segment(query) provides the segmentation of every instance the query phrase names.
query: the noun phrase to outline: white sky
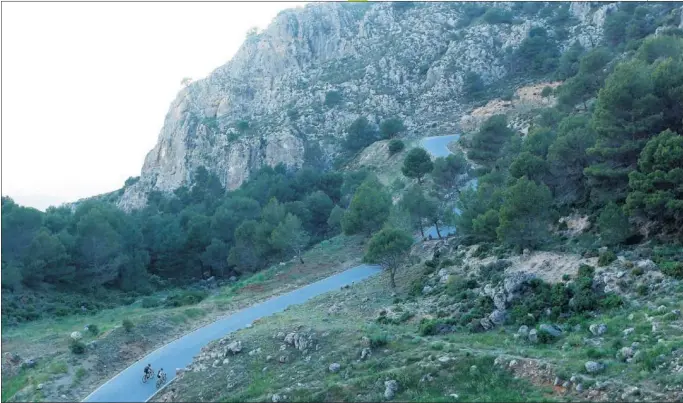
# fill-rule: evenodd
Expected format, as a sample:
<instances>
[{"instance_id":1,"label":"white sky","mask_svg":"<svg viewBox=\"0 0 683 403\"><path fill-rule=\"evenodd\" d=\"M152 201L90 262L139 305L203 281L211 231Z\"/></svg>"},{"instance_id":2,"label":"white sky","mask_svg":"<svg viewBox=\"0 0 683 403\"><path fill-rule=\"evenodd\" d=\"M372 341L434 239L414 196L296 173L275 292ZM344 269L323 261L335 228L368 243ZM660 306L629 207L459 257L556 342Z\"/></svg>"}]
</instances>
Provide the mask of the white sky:
<instances>
[{"instance_id":1,"label":"white sky","mask_svg":"<svg viewBox=\"0 0 683 403\"><path fill-rule=\"evenodd\" d=\"M16 202L40 209L121 188L127 177L139 175L146 153L154 146L168 108L179 89L182 77L202 78L229 60L238 49L250 27L265 28L279 11L304 3L2 3L2 194L12 197Z\"/></svg>"}]
</instances>

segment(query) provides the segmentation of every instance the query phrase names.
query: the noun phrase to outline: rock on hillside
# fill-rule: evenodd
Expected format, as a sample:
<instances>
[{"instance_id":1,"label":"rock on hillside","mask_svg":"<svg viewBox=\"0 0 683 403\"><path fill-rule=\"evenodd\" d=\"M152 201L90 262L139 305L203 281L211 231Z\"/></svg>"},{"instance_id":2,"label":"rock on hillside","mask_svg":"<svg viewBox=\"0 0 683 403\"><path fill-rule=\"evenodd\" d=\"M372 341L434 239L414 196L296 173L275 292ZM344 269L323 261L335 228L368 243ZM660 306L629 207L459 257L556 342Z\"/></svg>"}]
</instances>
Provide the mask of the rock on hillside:
<instances>
[{"instance_id":1,"label":"rock on hillside","mask_svg":"<svg viewBox=\"0 0 683 403\"><path fill-rule=\"evenodd\" d=\"M487 85L503 78L508 71L506 56L522 42L533 27L545 27L552 36L557 24L549 22L554 15L568 11L570 16L565 25L568 34L559 44L564 49L577 40L588 48L599 41L606 13L617 5L593 3L574 3L570 6L546 3L540 7L549 10L530 13L512 10L513 23L487 23L480 17L469 20L463 3L323 3L282 11L264 32L250 34L232 60L217 69L206 78L188 84L171 104L156 145L148 154L143 165L140 180L126 187L118 205L127 210L144 206L150 190L169 191L190 183L193 171L201 165L216 174L227 189L234 189L264 164L273 165L280 163L296 167L305 163L307 149L313 144L319 144L324 159L329 163L339 151L345 130L357 117L366 116L371 123L378 124L384 118L397 116L403 119L410 137L453 133L466 107L462 97L463 78L468 70L477 73ZM512 3L487 3L486 7L511 9Z\"/></svg>"}]
</instances>

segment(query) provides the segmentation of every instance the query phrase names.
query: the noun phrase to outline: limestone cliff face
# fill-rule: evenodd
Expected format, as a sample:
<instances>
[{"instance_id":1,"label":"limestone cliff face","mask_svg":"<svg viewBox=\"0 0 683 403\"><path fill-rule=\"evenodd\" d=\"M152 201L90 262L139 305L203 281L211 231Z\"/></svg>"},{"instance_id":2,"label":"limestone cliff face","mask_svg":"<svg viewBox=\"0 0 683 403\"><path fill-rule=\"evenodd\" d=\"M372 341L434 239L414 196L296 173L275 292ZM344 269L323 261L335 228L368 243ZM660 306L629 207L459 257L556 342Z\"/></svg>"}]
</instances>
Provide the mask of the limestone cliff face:
<instances>
[{"instance_id":1,"label":"limestone cliff face","mask_svg":"<svg viewBox=\"0 0 683 403\"><path fill-rule=\"evenodd\" d=\"M234 189L261 166L281 163L295 167L303 165L306 148L313 143L319 144L328 161L334 157L350 123L361 115L375 124L388 117L402 117L407 128L406 136L426 136L453 133L463 112L462 91L463 77L468 70L478 73L486 83L493 83L504 77L508 71L506 56L519 45L532 27L545 27L550 33L555 29L548 21L561 7L553 4L554 12L529 15L513 10L516 22L512 24L490 24L476 19L469 24L462 3L418 3L403 5L387 3L323 3L281 12L265 31L249 36L232 60L217 69L206 78L192 83L180 92L171 105L156 145L146 157L139 182L127 187L118 204L128 210L144 206L150 190L170 191L189 183L194 170L202 165L216 174L227 189ZM565 48L578 39L587 49L599 41L605 16L615 4L572 3L568 11L573 18L566 24L568 35L560 44ZM511 9L513 4L491 3L486 6ZM338 97L326 100L326 94L337 92Z\"/></svg>"}]
</instances>

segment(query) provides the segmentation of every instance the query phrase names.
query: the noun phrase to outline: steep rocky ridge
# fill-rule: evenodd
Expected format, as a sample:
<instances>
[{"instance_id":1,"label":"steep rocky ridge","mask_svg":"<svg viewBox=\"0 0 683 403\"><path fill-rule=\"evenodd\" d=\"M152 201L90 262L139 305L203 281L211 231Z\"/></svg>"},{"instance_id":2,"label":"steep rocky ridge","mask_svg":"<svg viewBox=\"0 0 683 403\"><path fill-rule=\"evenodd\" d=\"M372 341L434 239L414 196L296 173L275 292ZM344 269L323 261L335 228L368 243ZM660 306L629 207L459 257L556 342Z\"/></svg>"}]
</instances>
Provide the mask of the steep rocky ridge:
<instances>
[{"instance_id":1,"label":"steep rocky ridge","mask_svg":"<svg viewBox=\"0 0 683 403\"><path fill-rule=\"evenodd\" d=\"M470 22L462 3L382 3L360 4L324 3L282 11L265 31L250 34L234 58L204 79L193 82L180 92L169 108L157 144L146 156L139 181L126 187L118 205L127 210L143 207L150 190L171 191L190 182L193 170L202 165L215 174L228 189L235 189L254 171L264 164L298 167L305 163L307 149L313 144L319 145L328 164L338 152L347 127L356 117L366 116L371 123L378 124L383 119L396 116L404 120L408 137L449 134L459 130L459 118L471 107L462 98L463 79L468 70L479 74L485 83L504 82L510 66L507 56L521 43L532 27L545 27L552 36L555 28L550 20L567 6L571 18L564 24L568 34L560 43L562 50L577 40L588 49L599 41L605 16L616 4L589 3L547 4L533 15L512 10L515 21L510 24L489 24L478 18ZM336 105L324 101L331 90L342 96ZM489 3L488 7L512 9L512 3Z\"/></svg>"}]
</instances>

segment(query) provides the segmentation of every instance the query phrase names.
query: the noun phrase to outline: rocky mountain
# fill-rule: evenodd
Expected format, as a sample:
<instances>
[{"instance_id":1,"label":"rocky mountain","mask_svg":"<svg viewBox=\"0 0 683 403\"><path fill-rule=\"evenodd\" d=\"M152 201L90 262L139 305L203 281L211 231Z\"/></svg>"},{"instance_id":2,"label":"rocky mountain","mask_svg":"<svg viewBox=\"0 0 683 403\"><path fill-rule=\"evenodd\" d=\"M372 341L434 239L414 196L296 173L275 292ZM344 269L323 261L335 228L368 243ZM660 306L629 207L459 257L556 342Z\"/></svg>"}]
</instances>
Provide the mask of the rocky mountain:
<instances>
[{"instance_id":1,"label":"rocky mountain","mask_svg":"<svg viewBox=\"0 0 683 403\"><path fill-rule=\"evenodd\" d=\"M234 58L204 79L189 83L171 104L156 145L146 157L139 180L126 186L117 204L127 210L143 207L151 190L167 192L190 183L193 171L201 165L216 174L227 189L234 189L264 164L300 167L315 153L329 164L340 151L346 128L358 117L364 116L374 125L387 118L398 117L404 121L408 138L457 132L459 118L471 106L462 97L466 74L474 72L490 87L503 88L513 83L510 74L515 68L513 55L533 28L544 28L561 52L577 41L585 48L591 48L601 39L606 14L618 7L613 3L402 3L334 3L314 4L281 12L263 33L250 32Z\"/></svg>"}]
</instances>

